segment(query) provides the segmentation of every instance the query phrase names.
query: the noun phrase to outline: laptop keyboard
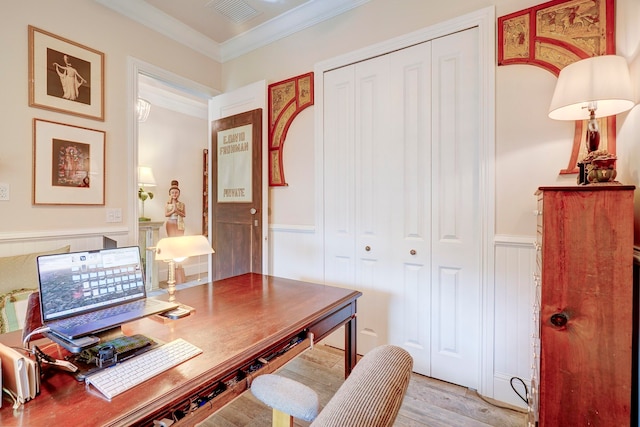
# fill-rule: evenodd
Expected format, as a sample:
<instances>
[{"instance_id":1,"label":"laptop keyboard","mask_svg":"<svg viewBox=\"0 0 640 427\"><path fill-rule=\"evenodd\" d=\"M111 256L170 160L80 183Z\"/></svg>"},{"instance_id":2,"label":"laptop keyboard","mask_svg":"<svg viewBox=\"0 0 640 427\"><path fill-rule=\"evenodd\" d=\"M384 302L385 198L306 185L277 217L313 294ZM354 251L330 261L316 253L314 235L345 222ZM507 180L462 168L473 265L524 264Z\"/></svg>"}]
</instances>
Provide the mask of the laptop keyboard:
<instances>
[{"instance_id":1,"label":"laptop keyboard","mask_svg":"<svg viewBox=\"0 0 640 427\"><path fill-rule=\"evenodd\" d=\"M144 300L140 300L125 304L79 315L66 319L61 319L54 322L55 326L67 329L86 324L91 323L104 319L116 316L123 313L141 310L145 307L146 301Z\"/></svg>"}]
</instances>

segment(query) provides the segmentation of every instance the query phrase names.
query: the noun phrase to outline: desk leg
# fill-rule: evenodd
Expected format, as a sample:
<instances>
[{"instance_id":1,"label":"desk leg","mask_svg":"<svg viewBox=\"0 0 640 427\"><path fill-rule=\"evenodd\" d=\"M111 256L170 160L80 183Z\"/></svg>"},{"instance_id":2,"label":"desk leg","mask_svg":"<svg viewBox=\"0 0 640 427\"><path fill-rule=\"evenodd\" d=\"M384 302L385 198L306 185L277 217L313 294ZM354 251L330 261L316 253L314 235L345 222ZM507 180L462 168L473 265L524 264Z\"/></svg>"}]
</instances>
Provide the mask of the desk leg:
<instances>
[{"instance_id":1,"label":"desk leg","mask_svg":"<svg viewBox=\"0 0 640 427\"><path fill-rule=\"evenodd\" d=\"M353 314L350 320L345 325L345 379L347 378L356 364L357 350L357 322L355 302L353 304Z\"/></svg>"}]
</instances>

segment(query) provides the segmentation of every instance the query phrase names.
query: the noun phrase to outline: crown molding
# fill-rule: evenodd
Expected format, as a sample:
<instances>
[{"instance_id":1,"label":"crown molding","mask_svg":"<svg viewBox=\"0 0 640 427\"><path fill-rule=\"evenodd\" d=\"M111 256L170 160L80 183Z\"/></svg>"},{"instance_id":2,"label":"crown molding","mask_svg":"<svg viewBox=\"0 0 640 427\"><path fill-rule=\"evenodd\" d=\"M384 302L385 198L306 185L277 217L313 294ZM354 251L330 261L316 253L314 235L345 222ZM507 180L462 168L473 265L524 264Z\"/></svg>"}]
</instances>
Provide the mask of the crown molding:
<instances>
[{"instance_id":1,"label":"crown molding","mask_svg":"<svg viewBox=\"0 0 640 427\"><path fill-rule=\"evenodd\" d=\"M279 16L225 42L220 44L221 62L225 62L243 55L251 51L267 45L295 33L346 12L370 1L371 0L312 0L293 9Z\"/></svg>"},{"instance_id":2,"label":"crown molding","mask_svg":"<svg viewBox=\"0 0 640 427\"><path fill-rule=\"evenodd\" d=\"M216 61L221 62L220 51L220 47L218 43L199 32L145 2L144 0L93 0L98 3L121 14L190 48Z\"/></svg>"},{"instance_id":3,"label":"crown molding","mask_svg":"<svg viewBox=\"0 0 640 427\"><path fill-rule=\"evenodd\" d=\"M346 12L371 0L312 0L221 44L207 37L147 3L143 0L93 0L98 3L121 14L190 48L208 57L221 63L233 59L326 20Z\"/></svg>"}]
</instances>

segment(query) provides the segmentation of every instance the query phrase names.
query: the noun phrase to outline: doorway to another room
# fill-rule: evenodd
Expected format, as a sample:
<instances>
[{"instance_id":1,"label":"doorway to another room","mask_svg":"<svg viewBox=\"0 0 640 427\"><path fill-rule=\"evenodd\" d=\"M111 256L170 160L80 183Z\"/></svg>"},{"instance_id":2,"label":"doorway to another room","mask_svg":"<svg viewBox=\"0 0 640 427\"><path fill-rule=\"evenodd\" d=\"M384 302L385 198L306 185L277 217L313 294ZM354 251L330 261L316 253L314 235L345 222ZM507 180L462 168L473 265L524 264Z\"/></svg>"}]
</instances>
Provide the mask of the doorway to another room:
<instances>
[{"instance_id":1,"label":"doorway to another room","mask_svg":"<svg viewBox=\"0 0 640 427\"><path fill-rule=\"evenodd\" d=\"M158 291L167 285L167 267L162 263L153 261L153 246L162 238L168 236L165 212L170 200L171 188L179 190L178 201L184 204L185 216L180 219L180 231L186 235L208 234L206 192L204 175L208 166L208 156L207 149L209 141L208 100L211 96L210 90L146 64L137 63L135 72L134 129L134 167L137 171L132 194L135 199L134 217L138 233L138 241L145 264L147 287L150 291ZM199 256L184 261L178 271L178 284L184 286L206 283L209 279L209 256Z\"/></svg>"}]
</instances>

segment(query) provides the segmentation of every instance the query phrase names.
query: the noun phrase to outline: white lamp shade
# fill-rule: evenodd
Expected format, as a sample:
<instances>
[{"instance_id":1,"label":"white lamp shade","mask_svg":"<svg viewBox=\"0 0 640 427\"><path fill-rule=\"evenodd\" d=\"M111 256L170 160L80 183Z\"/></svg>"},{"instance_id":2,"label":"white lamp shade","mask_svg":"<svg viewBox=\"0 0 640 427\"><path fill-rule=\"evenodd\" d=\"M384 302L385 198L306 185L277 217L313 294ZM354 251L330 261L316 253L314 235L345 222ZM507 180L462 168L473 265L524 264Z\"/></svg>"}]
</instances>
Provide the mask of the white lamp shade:
<instances>
[{"instance_id":1,"label":"white lamp shade","mask_svg":"<svg viewBox=\"0 0 640 427\"><path fill-rule=\"evenodd\" d=\"M172 260L179 260L194 256L215 253L205 236L201 235L190 235L188 236L168 237L160 240L156 246L156 259L165 261Z\"/></svg>"},{"instance_id":2,"label":"white lamp shade","mask_svg":"<svg viewBox=\"0 0 640 427\"><path fill-rule=\"evenodd\" d=\"M156 186L156 181L152 171L151 167L145 166L138 166L138 185L142 187L147 187Z\"/></svg>"},{"instance_id":3,"label":"white lamp shade","mask_svg":"<svg viewBox=\"0 0 640 427\"><path fill-rule=\"evenodd\" d=\"M549 118L557 120L585 120L589 118L588 103L597 102L595 113L596 118L614 115L631 109L634 105L632 88L628 65L624 57L613 55L604 55L585 59L572 63L561 70L554 92L549 111Z\"/></svg>"}]
</instances>

